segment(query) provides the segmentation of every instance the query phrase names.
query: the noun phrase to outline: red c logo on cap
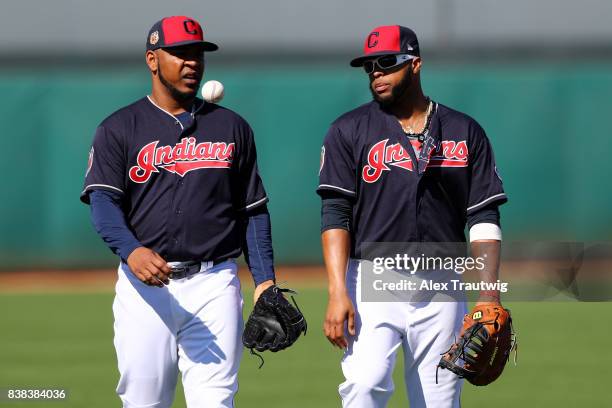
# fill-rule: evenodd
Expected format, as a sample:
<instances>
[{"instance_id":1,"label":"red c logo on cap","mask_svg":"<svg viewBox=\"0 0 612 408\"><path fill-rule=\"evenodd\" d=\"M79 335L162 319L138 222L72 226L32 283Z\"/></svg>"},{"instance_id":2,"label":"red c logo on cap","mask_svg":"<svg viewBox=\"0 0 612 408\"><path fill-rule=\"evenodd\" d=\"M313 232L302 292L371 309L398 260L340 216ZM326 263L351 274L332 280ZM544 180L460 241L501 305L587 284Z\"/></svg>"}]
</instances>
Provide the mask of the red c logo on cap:
<instances>
[{"instance_id":1,"label":"red c logo on cap","mask_svg":"<svg viewBox=\"0 0 612 408\"><path fill-rule=\"evenodd\" d=\"M196 22L188 19L189 20L185 20L183 24L184 26L185 31L189 34L193 35L197 35L198 33L198 27Z\"/></svg>"},{"instance_id":2,"label":"red c logo on cap","mask_svg":"<svg viewBox=\"0 0 612 408\"><path fill-rule=\"evenodd\" d=\"M378 39L372 37L379 37L379 32L377 31L370 33L369 37L368 35L368 40L367 42L368 48L375 48L378 43Z\"/></svg>"}]
</instances>

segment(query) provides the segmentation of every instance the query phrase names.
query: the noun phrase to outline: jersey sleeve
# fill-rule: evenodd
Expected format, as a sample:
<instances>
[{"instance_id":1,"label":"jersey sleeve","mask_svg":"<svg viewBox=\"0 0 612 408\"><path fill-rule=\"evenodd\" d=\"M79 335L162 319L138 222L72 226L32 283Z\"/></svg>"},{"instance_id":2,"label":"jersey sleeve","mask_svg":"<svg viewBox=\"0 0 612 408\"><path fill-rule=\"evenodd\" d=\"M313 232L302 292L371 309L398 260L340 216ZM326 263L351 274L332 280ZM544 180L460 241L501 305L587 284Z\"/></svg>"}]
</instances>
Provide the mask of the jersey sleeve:
<instances>
[{"instance_id":1,"label":"jersey sleeve","mask_svg":"<svg viewBox=\"0 0 612 408\"><path fill-rule=\"evenodd\" d=\"M125 184L125 174L126 162L124 150L121 142L117 135L104 126L100 125L96 130L91 149L90 149L84 185L80 198L83 203L90 204L89 193L96 189L101 189L106 190L123 195L126 191Z\"/></svg>"},{"instance_id":2,"label":"jersey sleeve","mask_svg":"<svg viewBox=\"0 0 612 408\"><path fill-rule=\"evenodd\" d=\"M250 210L267 203L268 199L262 180L259 173L257 162L257 155L253 132L251 128L248 124L244 123L240 130L241 134L239 138L241 145L237 150L239 157L237 157L238 165L238 186L236 207L238 211Z\"/></svg>"},{"instance_id":3,"label":"jersey sleeve","mask_svg":"<svg viewBox=\"0 0 612 408\"><path fill-rule=\"evenodd\" d=\"M355 161L353 155L353 147L344 137L340 130L337 126L332 125L325 138L321 151L319 178L319 185L316 192L320 194L324 191L328 190L337 192L349 197L356 197L356 174Z\"/></svg>"},{"instance_id":4,"label":"jersey sleeve","mask_svg":"<svg viewBox=\"0 0 612 408\"><path fill-rule=\"evenodd\" d=\"M503 188L502 180L498 173L492 148L488 139L484 131L476 122L471 130L472 146L470 150L470 190L468 199L467 216L488 205L493 204L501 205L508 200Z\"/></svg>"}]
</instances>

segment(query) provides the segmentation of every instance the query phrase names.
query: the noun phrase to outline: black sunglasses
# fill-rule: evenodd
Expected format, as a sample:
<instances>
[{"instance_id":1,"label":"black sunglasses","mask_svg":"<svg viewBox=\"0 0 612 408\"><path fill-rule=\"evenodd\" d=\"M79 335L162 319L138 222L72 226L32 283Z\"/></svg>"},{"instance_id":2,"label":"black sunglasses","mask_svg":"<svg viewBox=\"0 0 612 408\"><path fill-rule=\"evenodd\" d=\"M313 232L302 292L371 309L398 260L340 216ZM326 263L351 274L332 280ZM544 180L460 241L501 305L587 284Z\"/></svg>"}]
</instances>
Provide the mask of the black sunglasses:
<instances>
[{"instance_id":1,"label":"black sunglasses","mask_svg":"<svg viewBox=\"0 0 612 408\"><path fill-rule=\"evenodd\" d=\"M415 56L407 54L399 54L397 55L386 55L373 59L364 61L363 68L366 74L370 74L374 72L377 65L380 70L388 70L395 67L400 65L412 59L416 58Z\"/></svg>"}]
</instances>

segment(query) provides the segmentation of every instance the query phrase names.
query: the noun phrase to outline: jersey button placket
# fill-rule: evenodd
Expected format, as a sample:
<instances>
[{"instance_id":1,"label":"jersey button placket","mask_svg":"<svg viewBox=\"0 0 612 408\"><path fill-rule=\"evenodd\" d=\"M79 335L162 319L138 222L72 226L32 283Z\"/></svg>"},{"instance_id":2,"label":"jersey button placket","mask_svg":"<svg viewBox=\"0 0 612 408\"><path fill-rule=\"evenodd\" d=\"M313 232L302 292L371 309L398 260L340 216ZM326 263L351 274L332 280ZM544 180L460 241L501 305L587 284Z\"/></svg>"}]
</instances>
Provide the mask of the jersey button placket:
<instances>
[{"instance_id":1,"label":"jersey button placket","mask_svg":"<svg viewBox=\"0 0 612 408\"><path fill-rule=\"evenodd\" d=\"M180 197L184 184L184 178L178 175L173 175L177 178L175 183L175 193L174 197L170 211L170 219L174 218L174 222L172 223L174 226L174 234L178 234L182 229L182 221L179 220L183 218L182 216L183 210L177 206L179 206L181 201ZM181 248L181 244L176 236L174 236L171 241L175 251L180 252Z\"/></svg>"},{"instance_id":2,"label":"jersey button placket","mask_svg":"<svg viewBox=\"0 0 612 408\"><path fill-rule=\"evenodd\" d=\"M174 250L170 251L176 254L179 250L179 239L175 236L180 230L180 223L170 221L170 230L169 232L171 237L169 241L170 247ZM177 197L175 195L171 203L170 210L168 220L171 220L178 215L179 215L183 212L179 209L174 207L174 203ZM183 131L183 127L180 121L175 118L174 125L179 128L179 139ZM174 176L178 178L175 185L175 192L183 183L183 178L175 174Z\"/></svg>"},{"instance_id":3,"label":"jersey button placket","mask_svg":"<svg viewBox=\"0 0 612 408\"><path fill-rule=\"evenodd\" d=\"M177 188L183 186L184 182L183 178L180 178L177 182ZM183 212L180 208L176 208L174 212L177 215L181 215Z\"/></svg>"}]
</instances>

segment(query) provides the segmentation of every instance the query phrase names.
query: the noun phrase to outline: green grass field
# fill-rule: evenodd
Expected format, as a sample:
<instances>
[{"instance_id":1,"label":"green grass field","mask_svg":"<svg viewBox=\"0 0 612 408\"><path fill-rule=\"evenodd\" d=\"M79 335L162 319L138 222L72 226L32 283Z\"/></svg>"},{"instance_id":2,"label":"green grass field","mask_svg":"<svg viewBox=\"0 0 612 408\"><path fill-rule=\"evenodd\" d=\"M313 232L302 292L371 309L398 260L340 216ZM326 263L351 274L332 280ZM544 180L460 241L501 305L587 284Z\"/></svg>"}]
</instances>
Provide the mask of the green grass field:
<instances>
[{"instance_id":1,"label":"green grass field","mask_svg":"<svg viewBox=\"0 0 612 408\"><path fill-rule=\"evenodd\" d=\"M0 388L65 388L69 393L68 400L60 402L9 402L0 400L0 408L33 406L107 408L120 406L114 390L118 376L112 342L112 293L82 294L65 293L45 294L14 294L0 293L2 324L0 330ZM465 384L462 400L464 407L490 406L503 407L612 407L612 355L610 351L612 303L534 302L507 304L512 310L520 342L518 366L509 365L500 380L482 389ZM238 407L340 407L336 387L342 380L339 364L341 352L331 347L321 332L326 296L324 289L311 289L300 290L299 302L309 321L310 331L292 349L276 354L265 353L266 364L262 370L257 369L258 360L245 352L240 373L240 388L236 402ZM408 407L401 374L401 357L397 365L395 378L396 390L389 407ZM174 407L185 407L182 391L178 390ZM251 310L250 296L247 292L245 310Z\"/></svg>"}]
</instances>

